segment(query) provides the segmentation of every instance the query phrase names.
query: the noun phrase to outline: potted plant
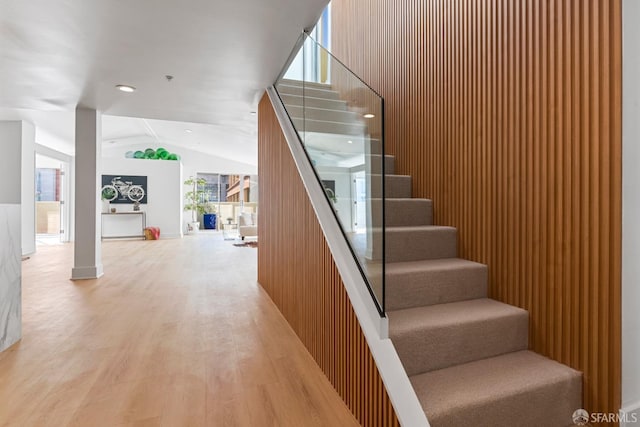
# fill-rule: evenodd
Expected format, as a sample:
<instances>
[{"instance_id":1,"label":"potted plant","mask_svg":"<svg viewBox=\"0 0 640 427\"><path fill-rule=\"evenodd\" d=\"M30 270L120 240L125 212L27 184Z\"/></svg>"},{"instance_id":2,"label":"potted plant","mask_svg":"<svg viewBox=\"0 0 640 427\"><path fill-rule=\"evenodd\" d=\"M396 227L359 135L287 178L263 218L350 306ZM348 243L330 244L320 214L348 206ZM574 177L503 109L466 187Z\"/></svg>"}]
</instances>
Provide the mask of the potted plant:
<instances>
[{"instance_id":1,"label":"potted plant","mask_svg":"<svg viewBox=\"0 0 640 427\"><path fill-rule=\"evenodd\" d=\"M191 220L187 225L187 231L189 234L193 233L197 233L200 227L200 224L198 220L198 215L202 215L206 212L204 207L208 200L208 195L203 186L206 185L206 179L190 177L183 184L189 187L189 191L185 192L185 200L184 211L191 211Z\"/></svg>"},{"instance_id":2,"label":"potted plant","mask_svg":"<svg viewBox=\"0 0 640 427\"><path fill-rule=\"evenodd\" d=\"M334 191L331 189L327 187L325 187L325 193L326 193L328 198L335 204L338 202L338 199Z\"/></svg>"},{"instance_id":3,"label":"potted plant","mask_svg":"<svg viewBox=\"0 0 640 427\"><path fill-rule=\"evenodd\" d=\"M110 185L106 185L101 189L102 211L107 214L110 210L110 202L116 198L118 193L114 186Z\"/></svg>"}]
</instances>

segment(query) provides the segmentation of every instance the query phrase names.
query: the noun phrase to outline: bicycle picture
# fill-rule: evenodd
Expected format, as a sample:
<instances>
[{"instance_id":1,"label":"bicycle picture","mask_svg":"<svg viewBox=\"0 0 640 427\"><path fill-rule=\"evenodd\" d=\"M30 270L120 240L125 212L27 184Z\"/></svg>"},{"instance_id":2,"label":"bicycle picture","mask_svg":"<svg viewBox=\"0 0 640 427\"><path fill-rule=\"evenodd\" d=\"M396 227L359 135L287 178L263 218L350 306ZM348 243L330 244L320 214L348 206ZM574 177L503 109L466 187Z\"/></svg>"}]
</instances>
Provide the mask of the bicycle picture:
<instances>
[{"instance_id":1,"label":"bicycle picture","mask_svg":"<svg viewBox=\"0 0 640 427\"><path fill-rule=\"evenodd\" d=\"M128 176L102 175L102 197L113 203L133 203L137 202L142 204L146 203L146 196L147 176Z\"/></svg>"}]
</instances>

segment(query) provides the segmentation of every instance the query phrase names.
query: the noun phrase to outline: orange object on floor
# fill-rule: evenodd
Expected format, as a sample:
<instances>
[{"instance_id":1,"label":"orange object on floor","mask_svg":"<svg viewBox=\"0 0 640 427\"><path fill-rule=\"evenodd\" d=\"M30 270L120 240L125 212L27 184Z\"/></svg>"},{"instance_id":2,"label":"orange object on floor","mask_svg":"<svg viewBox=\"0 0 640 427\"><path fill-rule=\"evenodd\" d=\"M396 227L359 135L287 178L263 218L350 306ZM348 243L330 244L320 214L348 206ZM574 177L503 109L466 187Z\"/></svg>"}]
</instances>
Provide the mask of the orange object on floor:
<instances>
[{"instance_id":1,"label":"orange object on floor","mask_svg":"<svg viewBox=\"0 0 640 427\"><path fill-rule=\"evenodd\" d=\"M144 229L145 239L148 240L158 240L160 237L160 231L159 227L147 227Z\"/></svg>"}]
</instances>

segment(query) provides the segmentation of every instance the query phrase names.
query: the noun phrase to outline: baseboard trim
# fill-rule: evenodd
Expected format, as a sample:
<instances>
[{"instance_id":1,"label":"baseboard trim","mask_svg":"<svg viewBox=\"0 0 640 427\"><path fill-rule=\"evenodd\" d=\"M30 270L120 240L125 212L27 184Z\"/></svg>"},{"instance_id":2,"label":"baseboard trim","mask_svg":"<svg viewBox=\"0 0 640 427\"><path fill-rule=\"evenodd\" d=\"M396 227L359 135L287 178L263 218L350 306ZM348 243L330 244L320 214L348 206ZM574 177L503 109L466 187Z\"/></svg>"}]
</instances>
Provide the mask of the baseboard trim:
<instances>
[{"instance_id":1,"label":"baseboard trim","mask_svg":"<svg viewBox=\"0 0 640 427\"><path fill-rule=\"evenodd\" d=\"M633 403L625 406L619 410L620 417L621 421L620 423L620 427L627 427L638 426L640 421L640 401Z\"/></svg>"},{"instance_id":2,"label":"baseboard trim","mask_svg":"<svg viewBox=\"0 0 640 427\"><path fill-rule=\"evenodd\" d=\"M102 264L96 266L84 267L72 267L72 273L71 280L83 280L96 279L100 277L104 274Z\"/></svg>"}]
</instances>

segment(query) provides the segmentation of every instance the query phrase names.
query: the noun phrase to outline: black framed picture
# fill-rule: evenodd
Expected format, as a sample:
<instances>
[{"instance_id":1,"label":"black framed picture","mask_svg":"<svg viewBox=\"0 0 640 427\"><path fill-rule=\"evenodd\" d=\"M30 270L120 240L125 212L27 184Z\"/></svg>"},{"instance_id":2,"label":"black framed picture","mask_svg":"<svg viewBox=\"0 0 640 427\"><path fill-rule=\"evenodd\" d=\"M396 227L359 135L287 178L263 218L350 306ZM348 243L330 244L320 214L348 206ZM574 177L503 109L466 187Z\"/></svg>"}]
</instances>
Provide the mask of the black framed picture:
<instances>
[{"instance_id":1,"label":"black framed picture","mask_svg":"<svg viewBox=\"0 0 640 427\"><path fill-rule=\"evenodd\" d=\"M338 202L337 201L337 197L335 193L335 181L333 180L321 180L323 186L328 198L334 203Z\"/></svg>"},{"instance_id":2,"label":"black framed picture","mask_svg":"<svg viewBox=\"0 0 640 427\"><path fill-rule=\"evenodd\" d=\"M109 202L117 204L132 204L137 201L141 204L146 204L148 195L147 190L147 176L112 175L102 175L102 195L109 194L111 198Z\"/></svg>"}]
</instances>

